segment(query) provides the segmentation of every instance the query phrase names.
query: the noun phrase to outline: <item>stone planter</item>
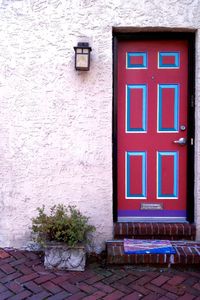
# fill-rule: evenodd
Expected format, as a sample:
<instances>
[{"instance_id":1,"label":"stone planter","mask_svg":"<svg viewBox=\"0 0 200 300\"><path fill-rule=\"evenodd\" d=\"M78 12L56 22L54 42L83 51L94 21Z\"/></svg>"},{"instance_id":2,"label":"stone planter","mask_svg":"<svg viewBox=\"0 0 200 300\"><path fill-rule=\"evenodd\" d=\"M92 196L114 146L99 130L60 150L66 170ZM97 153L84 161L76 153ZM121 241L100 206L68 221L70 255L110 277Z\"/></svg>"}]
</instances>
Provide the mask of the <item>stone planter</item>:
<instances>
[{"instance_id":1,"label":"stone planter","mask_svg":"<svg viewBox=\"0 0 200 300\"><path fill-rule=\"evenodd\" d=\"M85 247L80 245L74 247L70 247L63 243L51 242L52 243L48 243L45 247L45 251L44 264L45 268L50 269L66 270L77 271L83 271L85 270L86 258L86 254Z\"/></svg>"}]
</instances>

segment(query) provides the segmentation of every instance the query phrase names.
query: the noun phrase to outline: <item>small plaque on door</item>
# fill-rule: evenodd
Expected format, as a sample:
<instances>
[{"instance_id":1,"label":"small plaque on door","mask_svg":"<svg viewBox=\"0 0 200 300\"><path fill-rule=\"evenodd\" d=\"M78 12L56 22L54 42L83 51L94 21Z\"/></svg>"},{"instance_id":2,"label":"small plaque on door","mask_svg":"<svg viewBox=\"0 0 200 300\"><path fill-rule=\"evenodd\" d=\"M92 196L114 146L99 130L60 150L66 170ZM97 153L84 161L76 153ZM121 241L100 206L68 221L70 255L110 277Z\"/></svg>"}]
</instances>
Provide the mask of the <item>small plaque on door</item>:
<instances>
[{"instance_id":1,"label":"small plaque on door","mask_svg":"<svg viewBox=\"0 0 200 300\"><path fill-rule=\"evenodd\" d=\"M161 203L141 203L141 210L163 210L163 204Z\"/></svg>"}]
</instances>

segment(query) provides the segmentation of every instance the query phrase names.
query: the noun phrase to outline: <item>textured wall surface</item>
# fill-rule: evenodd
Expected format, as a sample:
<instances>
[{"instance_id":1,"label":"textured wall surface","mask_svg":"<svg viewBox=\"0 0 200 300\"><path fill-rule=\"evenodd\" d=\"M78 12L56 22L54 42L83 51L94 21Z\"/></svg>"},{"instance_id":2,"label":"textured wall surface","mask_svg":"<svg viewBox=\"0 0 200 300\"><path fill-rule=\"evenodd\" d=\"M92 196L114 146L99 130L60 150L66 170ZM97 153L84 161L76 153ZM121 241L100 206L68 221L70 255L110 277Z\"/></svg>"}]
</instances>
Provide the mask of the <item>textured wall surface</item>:
<instances>
[{"instance_id":1,"label":"textured wall surface","mask_svg":"<svg viewBox=\"0 0 200 300\"><path fill-rule=\"evenodd\" d=\"M23 247L29 240L31 219L36 213L36 207L44 203L48 208L56 203L75 204L90 217L91 223L97 226L94 247L97 252L103 249L105 240L112 237L112 145L111 141L112 131L112 26L133 28L154 27L200 29L200 0L194 0L148 0L132 1L113 0L1 0L0 5L0 168L0 246ZM89 41L93 49L90 72L80 73L74 70L74 47L80 40ZM200 238L200 132L196 130L197 141L195 159L195 219L198 225L198 237ZM200 128L200 48L199 30L196 32L196 56L197 61L196 70L196 129Z\"/></svg>"}]
</instances>

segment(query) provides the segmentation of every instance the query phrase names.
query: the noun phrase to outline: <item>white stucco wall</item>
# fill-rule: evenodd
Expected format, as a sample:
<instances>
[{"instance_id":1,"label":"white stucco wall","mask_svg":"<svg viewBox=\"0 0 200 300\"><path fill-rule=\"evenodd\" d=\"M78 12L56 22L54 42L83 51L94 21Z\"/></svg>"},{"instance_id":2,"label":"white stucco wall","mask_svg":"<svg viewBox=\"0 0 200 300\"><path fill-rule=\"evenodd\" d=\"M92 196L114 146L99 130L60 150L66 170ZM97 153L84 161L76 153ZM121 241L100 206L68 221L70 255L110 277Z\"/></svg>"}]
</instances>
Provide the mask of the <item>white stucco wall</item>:
<instances>
[{"instance_id":1,"label":"white stucco wall","mask_svg":"<svg viewBox=\"0 0 200 300\"><path fill-rule=\"evenodd\" d=\"M92 223L97 226L95 245L96 252L103 249L105 240L112 237L112 146L111 142L112 130L112 27L125 27L136 28L153 27L200 29L200 0L146 0L27 0L1 0L0 9L0 213L0 246L23 247L29 239L31 219L36 213L36 207L44 204L49 207L56 203L75 204L90 217ZM78 41L89 41L92 49L91 71L83 73L74 71L74 47ZM196 155L195 166L196 170L195 197L195 218L198 228L198 238L200 238L200 170L200 137L197 129ZM197 30L196 56L197 60L196 75L196 129L200 128L200 48L200 34Z\"/></svg>"}]
</instances>

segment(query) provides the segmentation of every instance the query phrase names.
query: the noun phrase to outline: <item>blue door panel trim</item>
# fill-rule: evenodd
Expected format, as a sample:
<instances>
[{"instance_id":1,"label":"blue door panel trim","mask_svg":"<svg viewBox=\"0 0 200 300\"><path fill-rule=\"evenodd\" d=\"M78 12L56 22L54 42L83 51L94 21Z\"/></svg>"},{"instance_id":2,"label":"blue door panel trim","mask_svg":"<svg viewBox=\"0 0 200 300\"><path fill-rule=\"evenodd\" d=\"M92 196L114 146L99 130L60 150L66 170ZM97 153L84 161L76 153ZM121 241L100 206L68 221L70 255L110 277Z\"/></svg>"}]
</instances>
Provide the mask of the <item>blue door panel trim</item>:
<instances>
[{"instance_id":1,"label":"blue door panel trim","mask_svg":"<svg viewBox=\"0 0 200 300\"><path fill-rule=\"evenodd\" d=\"M178 162L179 158L179 154L178 151L158 151L157 154L157 196L159 198L166 198L177 199L178 197L178 180L179 166ZM173 187L173 193L165 194L162 193L162 160L163 156L172 156L174 159L173 178L174 178Z\"/></svg>"},{"instance_id":2,"label":"blue door panel trim","mask_svg":"<svg viewBox=\"0 0 200 300\"><path fill-rule=\"evenodd\" d=\"M147 85L143 84L131 84L126 86L126 132L133 133L146 132L147 130ZM130 116L131 111L130 109L131 105L131 101L134 101L134 99L131 100L131 90L134 89L142 89L143 93L142 98L142 108L143 106L142 115L142 127L137 128L135 127L131 127L130 120L131 122L131 114Z\"/></svg>"},{"instance_id":3,"label":"blue door panel trim","mask_svg":"<svg viewBox=\"0 0 200 300\"><path fill-rule=\"evenodd\" d=\"M126 160L125 173L126 171L125 177L126 195L125 195L127 199L134 199L143 198L143 199L147 197L147 159L146 152L144 151L130 151L126 152ZM132 194L131 192L130 173L130 162L131 156L141 156L142 158L142 193L140 194Z\"/></svg>"}]
</instances>

